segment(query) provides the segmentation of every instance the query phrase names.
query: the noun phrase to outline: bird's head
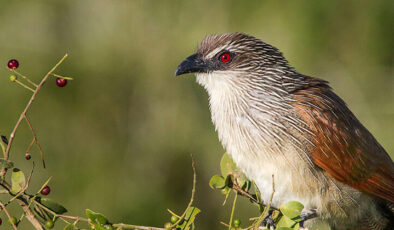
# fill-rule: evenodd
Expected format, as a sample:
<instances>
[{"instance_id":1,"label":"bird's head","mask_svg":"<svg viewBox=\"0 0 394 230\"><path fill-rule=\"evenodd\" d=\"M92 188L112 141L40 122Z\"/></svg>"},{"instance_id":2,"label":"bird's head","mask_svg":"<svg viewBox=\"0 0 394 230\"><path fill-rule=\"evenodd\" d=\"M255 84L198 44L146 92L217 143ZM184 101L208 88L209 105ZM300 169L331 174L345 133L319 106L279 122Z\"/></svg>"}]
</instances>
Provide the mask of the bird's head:
<instances>
[{"instance_id":1,"label":"bird's head","mask_svg":"<svg viewBox=\"0 0 394 230\"><path fill-rule=\"evenodd\" d=\"M241 33L227 33L225 34L208 36L203 40L201 44L197 49L196 53L185 59L178 67L175 73L176 76L188 73L195 73L197 76L203 74L212 74L239 73L240 77L246 73L254 73L263 71L269 68L289 69L289 68L286 60L278 49L252 36Z\"/></svg>"}]
</instances>

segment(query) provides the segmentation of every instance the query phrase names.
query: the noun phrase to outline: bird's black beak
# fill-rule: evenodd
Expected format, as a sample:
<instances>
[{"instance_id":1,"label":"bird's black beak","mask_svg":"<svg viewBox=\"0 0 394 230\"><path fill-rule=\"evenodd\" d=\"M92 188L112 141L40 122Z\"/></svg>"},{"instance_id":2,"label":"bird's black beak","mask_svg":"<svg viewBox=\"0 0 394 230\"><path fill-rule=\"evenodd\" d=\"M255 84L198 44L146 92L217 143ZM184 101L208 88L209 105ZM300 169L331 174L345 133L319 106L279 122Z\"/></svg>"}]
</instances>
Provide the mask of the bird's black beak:
<instances>
[{"instance_id":1,"label":"bird's black beak","mask_svg":"<svg viewBox=\"0 0 394 230\"><path fill-rule=\"evenodd\" d=\"M193 54L184 60L177 68L175 72L175 76L178 76L183 74L192 73L196 73L207 72L206 63L205 65L204 61L199 58L197 54Z\"/></svg>"}]
</instances>

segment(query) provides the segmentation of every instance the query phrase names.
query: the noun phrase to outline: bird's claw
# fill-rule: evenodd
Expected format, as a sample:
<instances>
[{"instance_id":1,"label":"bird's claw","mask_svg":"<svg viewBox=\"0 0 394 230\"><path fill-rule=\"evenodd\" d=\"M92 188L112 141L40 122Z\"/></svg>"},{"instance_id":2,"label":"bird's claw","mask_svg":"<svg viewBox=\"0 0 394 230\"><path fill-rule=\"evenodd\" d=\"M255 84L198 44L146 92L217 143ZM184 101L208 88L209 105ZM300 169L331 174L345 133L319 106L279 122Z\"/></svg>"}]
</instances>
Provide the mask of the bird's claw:
<instances>
[{"instance_id":1,"label":"bird's claw","mask_svg":"<svg viewBox=\"0 0 394 230\"><path fill-rule=\"evenodd\" d=\"M316 209L308 209L310 210L305 210L301 212L301 221L299 223L300 229L305 229L304 227L304 223L305 221L316 217L317 215Z\"/></svg>"},{"instance_id":2,"label":"bird's claw","mask_svg":"<svg viewBox=\"0 0 394 230\"><path fill-rule=\"evenodd\" d=\"M272 230L276 228L276 225L272 216L273 210L270 210L268 213L268 214L261 223L261 227L263 227L263 229L272 229Z\"/></svg>"}]
</instances>

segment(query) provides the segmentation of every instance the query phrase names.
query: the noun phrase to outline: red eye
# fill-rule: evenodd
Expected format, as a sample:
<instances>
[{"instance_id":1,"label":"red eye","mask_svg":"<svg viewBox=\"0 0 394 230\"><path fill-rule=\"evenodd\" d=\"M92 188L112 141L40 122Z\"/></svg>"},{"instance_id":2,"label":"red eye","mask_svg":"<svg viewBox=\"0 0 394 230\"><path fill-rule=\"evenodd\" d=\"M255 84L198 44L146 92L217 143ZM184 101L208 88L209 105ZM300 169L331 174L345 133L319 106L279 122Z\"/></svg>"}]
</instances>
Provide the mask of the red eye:
<instances>
[{"instance_id":1,"label":"red eye","mask_svg":"<svg viewBox=\"0 0 394 230\"><path fill-rule=\"evenodd\" d=\"M230 53L229 52L225 52L221 54L220 57L220 61L224 63L226 63L230 61L231 57Z\"/></svg>"}]
</instances>

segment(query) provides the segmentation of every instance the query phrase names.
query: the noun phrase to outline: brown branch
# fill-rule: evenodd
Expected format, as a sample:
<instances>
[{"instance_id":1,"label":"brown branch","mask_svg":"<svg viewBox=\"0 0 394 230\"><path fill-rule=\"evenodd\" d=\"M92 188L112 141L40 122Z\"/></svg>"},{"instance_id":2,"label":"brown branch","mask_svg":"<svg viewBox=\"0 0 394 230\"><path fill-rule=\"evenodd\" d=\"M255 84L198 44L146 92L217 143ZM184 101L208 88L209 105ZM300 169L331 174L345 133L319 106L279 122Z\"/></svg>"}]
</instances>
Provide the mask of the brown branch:
<instances>
[{"instance_id":1,"label":"brown branch","mask_svg":"<svg viewBox=\"0 0 394 230\"><path fill-rule=\"evenodd\" d=\"M38 220L36 218L33 212L31 211L29 203L23 196L18 196L16 199L20 206L23 208L26 215L26 217L37 230L44 230L42 226ZM8 193L12 195L12 194L10 191L11 187L6 181L2 181L0 184Z\"/></svg>"},{"instance_id":2,"label":"brown branch","mask_svg":"<svg viewBox=\"0 0 394 230\"><path fill-rule=\"evenodd\" d=\"M66 53L55 66L46 74L37 87L34 92L27 104L24 110L21 114L10 136L9 145L8 143L7 148L4 154L4 159L8 161L9 155L9 154L14 138L17 130L20 125L21 121L25 118L27 112L35 98L38 92L49 77L62 62L66 59L68 55ZM3 177L8 169L3 169L0 174L1 177Z\"/></svg>"},{"instance_id":3,"label":"brown branch","mask_svg":"<svg viewBox=\"0 0 394 230\"><path fill-rule=\"evenodd\" d=\"M232 187L232 188L238 192L239 194L244 196L251 200L253 202L257 204L260 204L252 195L245 191L241 188L236 180L235 179Z\"/></svg>"},{"instance_id":4,"label":"brown branch","mask_svg":"<svg viewBox=\"0 0 394 230\"><path fill-rule=\"evenodd\" d=\"M26 115L25 117L24 117L33 135L33 137L40 152L43 165L44 169L45 167L45 163L42 149L38 141L37 136L28 118L27 117Z\"/></svg>"},{"instance_id":5,"label":"brown branch","mask_svg":"<svg viewBox=\"0 0 394 230\"><path fill-rule=\"evenodd\" d=\"M37 230L44 230L44 229L40 223L36 218L34 214L31 210L28 203L24 198L20 197L18 197L18 202L24 210L26 214L26 217Z\"/></svg>"},{"instance_id":6,"label":"brown branch","mask_svg":"<svg viewBox=\"0 0 394 230\"><path fill-rule=\"evenodd\" d=\"M13 221L12 222L12 218L9 213L8 210L7 210L5 205L1 202L0 201L0 205L6 214L12 226L15 230L17 230L17 228Z\"/></svg>"},{"instance_id":7,"label":"brown branch","mask_svg":"<svg viewBox=\"0 0 394 230\"><path fill-rule=\"evenodd\" d=\"M35 141L35 140L34 136L33 138L27 150L26 149L26 154L29 154L31 148Z\"/></svg>"}]
</instances>

